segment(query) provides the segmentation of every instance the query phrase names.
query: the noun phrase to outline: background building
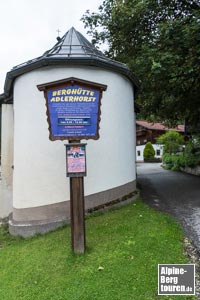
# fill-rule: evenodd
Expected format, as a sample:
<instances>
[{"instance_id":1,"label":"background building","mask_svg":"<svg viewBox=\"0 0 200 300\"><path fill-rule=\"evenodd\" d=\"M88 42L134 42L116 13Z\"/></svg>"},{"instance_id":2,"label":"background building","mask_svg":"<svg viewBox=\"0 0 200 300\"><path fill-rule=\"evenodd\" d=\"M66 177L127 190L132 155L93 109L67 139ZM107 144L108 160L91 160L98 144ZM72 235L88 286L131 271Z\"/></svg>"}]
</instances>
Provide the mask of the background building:
<instances>
[{"instance_id":1,"label":"background building","mask_svg":"<svg viewBox=\"0 0 200 300\"><path fill-rule=\"evenodd\" d=\"M167 127L161 123L153 123L142 120L136 120L136 161L141 162L144 160L143 153L145 145L147 142L151 142L154 148L155 152L155 157L157 158L161 158L163 153L163 146L161 145L156 144L156 139L163 134L170 130L173 130L178 132L183 135L184 135L185 130L184 125L179 125L175 128L171 128Z\"/></svg>"}]
</instances>

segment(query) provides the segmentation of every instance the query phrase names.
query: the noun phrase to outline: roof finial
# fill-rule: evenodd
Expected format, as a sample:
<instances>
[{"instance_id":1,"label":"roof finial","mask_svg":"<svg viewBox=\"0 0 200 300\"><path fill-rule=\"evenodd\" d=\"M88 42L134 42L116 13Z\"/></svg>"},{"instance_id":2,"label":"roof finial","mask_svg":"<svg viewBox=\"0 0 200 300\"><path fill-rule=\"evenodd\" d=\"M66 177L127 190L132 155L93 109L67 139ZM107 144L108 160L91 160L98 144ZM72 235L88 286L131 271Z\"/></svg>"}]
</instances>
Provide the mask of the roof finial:
<instances>
[{"instance_id":1,"label":"roof finial","mask_svg":"<svg viewBox=\"0 0 200 300\"><path fill-rule=\"evenodd\" d=\"M61 39L59 35L61 31L58 29L56 30L58 34L57 39L59 42Z\"/></svg>"}]
</instances>

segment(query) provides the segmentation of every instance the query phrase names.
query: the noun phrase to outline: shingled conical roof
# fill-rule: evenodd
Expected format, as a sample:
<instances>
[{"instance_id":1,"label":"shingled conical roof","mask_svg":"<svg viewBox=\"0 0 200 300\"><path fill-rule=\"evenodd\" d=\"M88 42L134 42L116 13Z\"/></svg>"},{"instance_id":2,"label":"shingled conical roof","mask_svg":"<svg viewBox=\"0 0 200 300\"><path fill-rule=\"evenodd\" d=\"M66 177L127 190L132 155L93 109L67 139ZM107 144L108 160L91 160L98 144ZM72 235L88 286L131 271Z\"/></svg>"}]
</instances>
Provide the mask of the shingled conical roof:
<instances>
[{"instance_id":1,"label":"shingled conical roof","mask_svg":"<svg viewBox=\"0 0 200 300\"><path fill-rule=\"evenodd\" d=\"M60 65L64 66L71 65L79 65L92 66L99 67L105 69L110 69L118 73L125 75L133 84L137 89L138 85L138 80L126 65L110 59L105 56L102 52L97 49L79 32L73 27L61 38L58 38L58 42L49 50L47 51L41 56L16 66L9 72L7 74L5 82L4 90L4 94L0 95L0 103L4 102L8 103L13 101L12 96L13 89L13 85L15 78L23 74L31 71L38 68L51 65Z\"/></svg>"}]
</instances>

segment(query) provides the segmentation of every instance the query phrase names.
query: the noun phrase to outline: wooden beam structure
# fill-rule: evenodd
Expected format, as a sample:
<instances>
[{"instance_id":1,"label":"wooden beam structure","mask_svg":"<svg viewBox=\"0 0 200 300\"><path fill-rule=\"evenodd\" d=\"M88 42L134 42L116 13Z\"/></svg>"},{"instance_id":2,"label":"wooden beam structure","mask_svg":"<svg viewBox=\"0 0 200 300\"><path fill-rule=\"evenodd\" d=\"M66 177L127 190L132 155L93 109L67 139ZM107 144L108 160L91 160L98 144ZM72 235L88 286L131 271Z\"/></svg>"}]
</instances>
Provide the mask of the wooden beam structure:
<instances>
[{"instance_id":1,"label":"wooden beam structure","mask_svg":"<svg viewBox=\"0 0 200 300\"><path fill-rule=\"evenodd\" d=\"M82 177L71 177L70 180L70 198L71 220L71 231L72 249L74 253L79 254L84 253L85 251L86 246L85 235L85 218L84 197L84 178Z\"/></svg>"}]
</instances>

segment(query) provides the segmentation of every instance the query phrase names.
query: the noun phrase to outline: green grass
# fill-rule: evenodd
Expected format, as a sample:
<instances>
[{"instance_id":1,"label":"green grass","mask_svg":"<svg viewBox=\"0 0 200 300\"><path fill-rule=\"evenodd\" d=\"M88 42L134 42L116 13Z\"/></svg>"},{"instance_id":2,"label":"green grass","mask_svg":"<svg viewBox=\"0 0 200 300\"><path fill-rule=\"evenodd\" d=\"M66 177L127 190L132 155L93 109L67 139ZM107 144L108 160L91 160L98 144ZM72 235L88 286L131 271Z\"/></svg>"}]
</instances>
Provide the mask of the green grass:
<instances>
[{"instance_id":1,"label":"green grass","mask_svg":"<svg viewBox=\"0 0 200 300\"><path fill-rule=\"evenodd\" d=\"M5 300L93 300L143 300L174 299L194 299L190 296L157 296L157 271L158 263L182 264L188 262L183 247L183 233L179 226L172 218L167 215L156 212L141 202L141 200L121 208L103 214L97 213L87 219L86 226L87 252L83 255L73 255L71 251L70 238L70 227L68 226L48 234L28 239L13 238L7 232L5 228L0 228L0 299ZM99 270L100 265L103 269Z\"/></svg>"}]
</instances>

